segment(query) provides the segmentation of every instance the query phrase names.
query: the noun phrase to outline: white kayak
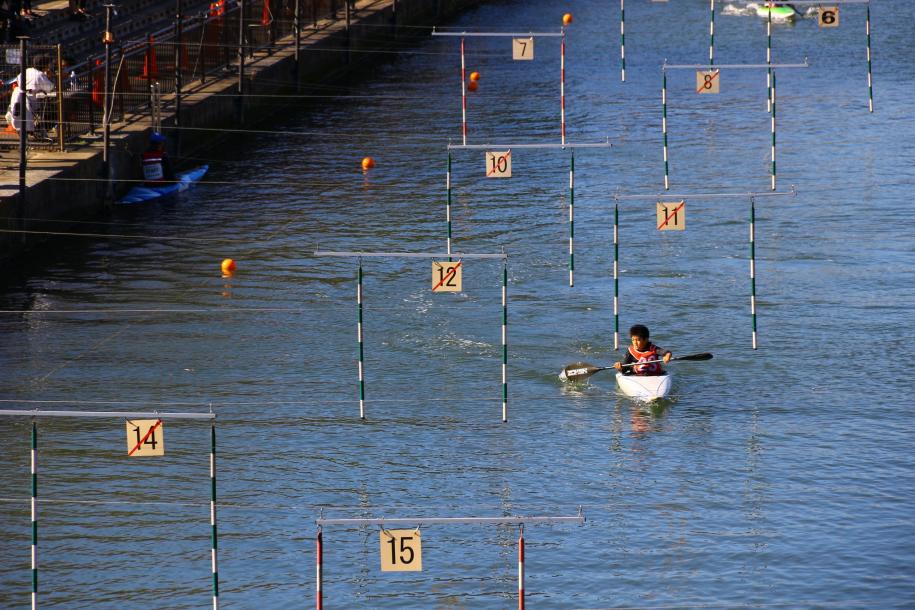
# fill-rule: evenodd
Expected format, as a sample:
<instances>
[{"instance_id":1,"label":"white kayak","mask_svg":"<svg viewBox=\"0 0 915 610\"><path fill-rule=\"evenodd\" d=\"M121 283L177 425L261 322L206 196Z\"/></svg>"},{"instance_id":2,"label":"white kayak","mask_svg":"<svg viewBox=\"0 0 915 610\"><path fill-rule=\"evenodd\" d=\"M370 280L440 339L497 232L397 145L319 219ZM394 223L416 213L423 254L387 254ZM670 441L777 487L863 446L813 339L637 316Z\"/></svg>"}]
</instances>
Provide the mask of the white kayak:
<instances>
[{"instance_id":1,"label":"white kayak","mask_svg":"<svg viewBox=\"0 0 915 610\"><path fill-rule=\"evenodd\" d=\"M669 394L672 384L672 376L666 373L662 375L651 376L633 375L625 375L617 372L616 377L617 383L623 393L627 396L643 400L653 400L663 398Z\"/></svg>"}]
</instances>

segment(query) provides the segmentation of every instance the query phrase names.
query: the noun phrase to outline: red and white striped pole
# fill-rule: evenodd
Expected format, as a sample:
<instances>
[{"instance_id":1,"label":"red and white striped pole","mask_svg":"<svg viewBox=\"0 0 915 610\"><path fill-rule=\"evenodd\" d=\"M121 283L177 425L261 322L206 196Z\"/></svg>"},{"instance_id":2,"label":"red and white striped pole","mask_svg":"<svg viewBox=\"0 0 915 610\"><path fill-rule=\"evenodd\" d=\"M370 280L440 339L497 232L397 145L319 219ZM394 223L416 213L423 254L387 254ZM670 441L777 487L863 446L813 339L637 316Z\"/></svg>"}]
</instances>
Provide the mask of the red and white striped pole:
<instances>
[{"instance_id":1,"label":"red and white striped pole","mask_svg":"<svg viewBox=\"0 0 915 610\"><path fill-rule=\"evenodd\" d=\"M566 129L565 106L565 31L563 30L561 42L561 69L560 92L561 118L561 142L564 146L566 142Z\"/></svg>"},{"instance_id":2,"label":"red and white striped pole","mask_svg":"<svg viewBox=\"0 0 915 610\"><path fill-rule=\"evenodd\" d=\"M322 579L323 549L323 539L322 530L319 528L316 541L316 610L322 610L323 602Z\"/></svg>"},{"instance_id":3,"label":"red and white striped pole","mask_svg":"<svg viewBox=\"0 0 915 610\"><path fill-rule=\"evenodd\" d=\"M518 606L519 610L524 610L525 605L524 584L524 546L523 525L519 530L518 553Z\"/></svg>"},{"instance_id":4,"label":"red and white striped pole","mask_svg":"<svg viewBox=\"0 0 915 610\"><path fill-rule=\"evenodd\" d=\"M465 55L464 39L462 37L460 44L461 68L461 85L462 107L462 135L463 145L467 145L467 109L466 86L466 78Z\"/></svg>"}]
</instances>

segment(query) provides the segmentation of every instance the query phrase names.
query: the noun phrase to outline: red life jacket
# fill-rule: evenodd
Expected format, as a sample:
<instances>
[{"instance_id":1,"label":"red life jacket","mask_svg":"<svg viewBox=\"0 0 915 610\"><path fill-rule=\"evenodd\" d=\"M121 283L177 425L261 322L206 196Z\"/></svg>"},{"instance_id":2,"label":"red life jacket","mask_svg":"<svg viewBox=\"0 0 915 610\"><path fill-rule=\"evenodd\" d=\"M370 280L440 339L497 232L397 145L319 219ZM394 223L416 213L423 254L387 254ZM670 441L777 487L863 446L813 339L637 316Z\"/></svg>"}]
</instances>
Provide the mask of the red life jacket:
<instances>
[{"instance_id":1,"label":"red life jacket","mask_svg":"<svg viewBox=\"0 0 915 610\"><path fill-rule=\"evenodd\" d=\"M147 151L142 154L142 162L144 179L148 185L155 186L161 184L164 180L164 156L162 151L152 150L154 151Z\"/></svg>"},{"instance_id":2,"label":"red life jacket","mask_svg":"<svg viewBox=\"0 0 915 610\"><path fill-rule=\"evenodd\" d=\"M631 344L628 348L629 354L639 362L643 362L660 359L657 346L652 343L650 343L646 351L638 351ZM635 375L659 375L663 373L660 363L652 363L648 364L643 364L632 366Z\"/></svg>"}]
</instances>

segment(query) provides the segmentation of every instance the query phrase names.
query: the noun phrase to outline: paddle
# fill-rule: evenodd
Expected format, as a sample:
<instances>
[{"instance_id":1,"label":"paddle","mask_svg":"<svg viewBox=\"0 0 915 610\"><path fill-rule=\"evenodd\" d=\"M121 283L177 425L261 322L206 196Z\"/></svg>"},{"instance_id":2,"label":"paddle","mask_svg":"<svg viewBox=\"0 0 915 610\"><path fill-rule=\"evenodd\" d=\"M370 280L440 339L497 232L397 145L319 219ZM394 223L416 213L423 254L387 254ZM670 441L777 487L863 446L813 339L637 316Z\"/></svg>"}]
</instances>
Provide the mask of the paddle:
<instances>
[{"instance_id":1,"label":"paddle","mask_svg":"<svg viewBox=\"0 0 915 610\"><path fill-rule=\"evenodd\" d=\"M568 365L560 372L559 377L562 381L570 381L574 382L581 381L588 378L596 373L601 371L616 368L613 366L597 366L582 362L572 364ZM699 353L695 354L676 357L671 358L670 362L679 361L703 361L713 359L713 354L709 353ZM652 363L663 363L662 359L648 361L621 365L624 367L629 367Z\"/></svg>"}]
</instances>

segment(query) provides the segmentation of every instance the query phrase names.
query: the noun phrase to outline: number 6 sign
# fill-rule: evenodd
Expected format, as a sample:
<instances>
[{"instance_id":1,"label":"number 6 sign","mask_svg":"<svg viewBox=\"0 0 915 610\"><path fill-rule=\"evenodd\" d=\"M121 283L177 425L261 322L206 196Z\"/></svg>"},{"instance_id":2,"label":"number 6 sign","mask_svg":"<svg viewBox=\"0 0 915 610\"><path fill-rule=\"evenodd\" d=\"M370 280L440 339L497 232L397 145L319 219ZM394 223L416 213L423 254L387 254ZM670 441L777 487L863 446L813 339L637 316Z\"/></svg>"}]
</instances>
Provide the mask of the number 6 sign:
<instances>
[{"instance_id":1,"label":"number 6 sign","mask_svg":"<svg viewBox=\"0 0 915 610\"><path fill-rule=\"evenodd\" d=\"M382 530L380 532L380 562L382 571L422 571L422 563L421 534L419 529L411 530Z\"/></svg>"},{"instance_id":2,"label":"number 6 sign","mask_svg":"<svg viewBox=\"0 0 915 610\"><path fill-rule=\"evenodd\" d=\"M822 28L833 28L839 26L839 7L837 6L818 7L818 25Z\"/></svg>"}]
</instances>

